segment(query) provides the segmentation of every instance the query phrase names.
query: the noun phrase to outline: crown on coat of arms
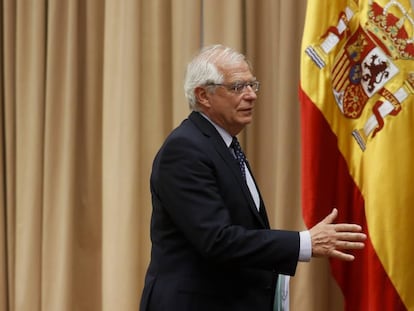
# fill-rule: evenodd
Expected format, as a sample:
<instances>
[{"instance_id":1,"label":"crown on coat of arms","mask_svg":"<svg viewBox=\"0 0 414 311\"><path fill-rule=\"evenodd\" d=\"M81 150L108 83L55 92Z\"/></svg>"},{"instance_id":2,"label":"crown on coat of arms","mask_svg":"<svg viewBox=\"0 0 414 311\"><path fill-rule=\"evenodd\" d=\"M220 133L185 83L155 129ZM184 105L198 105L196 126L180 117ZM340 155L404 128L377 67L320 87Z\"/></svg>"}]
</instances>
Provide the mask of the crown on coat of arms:
<instances>
[{"instance_id":1,"label":"crown on coat of arms","mask_svg":"<svg viewBox=\"0 0 414 311\"><path fill-rule=\"evenodd\" d=\"M407 9L397 0L390 0L383 8L377 2L371 2L368 12L368 18L365 29L371 33L378 44L394 59L414 59L414 17L413 19L411 8Z\"/></svg>"}]
</instances>

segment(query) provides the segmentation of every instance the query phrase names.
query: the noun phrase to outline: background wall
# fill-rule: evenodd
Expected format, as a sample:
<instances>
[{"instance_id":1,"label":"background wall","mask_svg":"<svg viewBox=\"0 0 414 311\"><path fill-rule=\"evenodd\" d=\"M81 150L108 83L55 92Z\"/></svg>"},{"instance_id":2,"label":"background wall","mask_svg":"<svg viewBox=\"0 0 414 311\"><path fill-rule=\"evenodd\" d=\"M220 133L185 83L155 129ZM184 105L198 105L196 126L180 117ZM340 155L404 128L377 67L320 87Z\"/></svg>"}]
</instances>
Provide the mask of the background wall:
<instances>
[{"instance_id":1,"label":"background wall","mask_svg":"<svg viewBox=\"0 0 414 311\"><path fill-rule=\"evenodd\" d=\"M300 45L306 6L306 0L48 0L28 1L2 0L0 10L0 164L0 311L137 310L150 251L149 228L151 207L148 181L153 157L166 136L189 112L183 93L183 77L186 64L201 46L216 43L229 45L247 54L262 85L255 114L255 120L240 136L265 200L273 228L304 230L300 205L300 131L298 94ZM308 264L300 264L291 286L291 310L342 310L342 298L331 278L326 260L317 259Z\"/></svg>"}]
</instances>

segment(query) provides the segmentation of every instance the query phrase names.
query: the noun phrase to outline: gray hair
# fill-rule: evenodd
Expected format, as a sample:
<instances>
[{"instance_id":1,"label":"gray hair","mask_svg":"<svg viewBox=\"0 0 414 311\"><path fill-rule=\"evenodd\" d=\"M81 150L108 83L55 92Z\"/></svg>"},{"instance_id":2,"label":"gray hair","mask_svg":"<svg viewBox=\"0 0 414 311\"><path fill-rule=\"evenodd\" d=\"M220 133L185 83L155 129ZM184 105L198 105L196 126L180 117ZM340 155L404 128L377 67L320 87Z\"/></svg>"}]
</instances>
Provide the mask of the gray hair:
<instances>
[{"instance_id":1,"label":"gray hair","mask_svg":"<svg viewBox=\"0 0 414 311\"><path fill-rule=\"evenodd\" d=\"M218 65L223 63L230 64L239 63L243 61L250 65L245 56L232 48L217 44L205 47L198 53L188 65L187 68L184 83L184 89L186 98L187 98L190 109L196 111L198 110L198 103L194 91L196 87L209 84L219 84L224 82L224 77L222 72L218 69Z\"/></svg>"}]
</instances>

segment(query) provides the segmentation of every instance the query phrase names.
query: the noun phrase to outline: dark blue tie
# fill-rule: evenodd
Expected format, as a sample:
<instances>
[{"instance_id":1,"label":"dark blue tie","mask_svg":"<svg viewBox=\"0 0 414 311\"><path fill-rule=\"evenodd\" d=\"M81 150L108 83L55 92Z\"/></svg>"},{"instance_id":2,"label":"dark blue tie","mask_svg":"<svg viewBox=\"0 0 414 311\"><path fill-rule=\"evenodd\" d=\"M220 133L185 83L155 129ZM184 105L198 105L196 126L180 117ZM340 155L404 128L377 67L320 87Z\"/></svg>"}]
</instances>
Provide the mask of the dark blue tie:
<instances>
[{"instance_id":1,"label":"dark blue tie","mask_svg":"<svg viewBox=\"0 0 414 311\"><path fill-rule=\"evenodd\" d=\"M241 173L243 178L246 179L245 165L246 159L246 158L236 137L233 137L232 143L231 143L230 147L232 147L234 151L236 158L237 161L240 167Z\"/></svg>"}]
</instances>

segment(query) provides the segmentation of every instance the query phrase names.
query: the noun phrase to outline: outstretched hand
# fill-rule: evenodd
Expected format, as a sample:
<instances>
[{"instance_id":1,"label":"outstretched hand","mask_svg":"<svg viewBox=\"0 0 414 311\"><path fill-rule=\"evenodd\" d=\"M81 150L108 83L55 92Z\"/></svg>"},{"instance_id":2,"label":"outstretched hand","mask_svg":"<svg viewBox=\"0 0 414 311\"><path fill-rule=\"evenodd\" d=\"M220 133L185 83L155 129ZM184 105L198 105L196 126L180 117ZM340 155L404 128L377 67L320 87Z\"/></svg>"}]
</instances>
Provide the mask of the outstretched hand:
<instances>
[{"instance_id":1,"label":"outstretched hand","mask_svg":"<svg viewBox=\"0 0 414 311\"><path fill-rule=\"evenodd\" d=\"M312 257L329 257L347 261L351 261L355 259L354 256L343 251L344 250L360 249L364 248L364 242L366 239L366 235L362 231L361 225L344 223L338 224L333 223L338 215L338 211L335 207L331 213L320 222L309 230L311 236L312 246Z\"/></svg>"}]
</instances>

